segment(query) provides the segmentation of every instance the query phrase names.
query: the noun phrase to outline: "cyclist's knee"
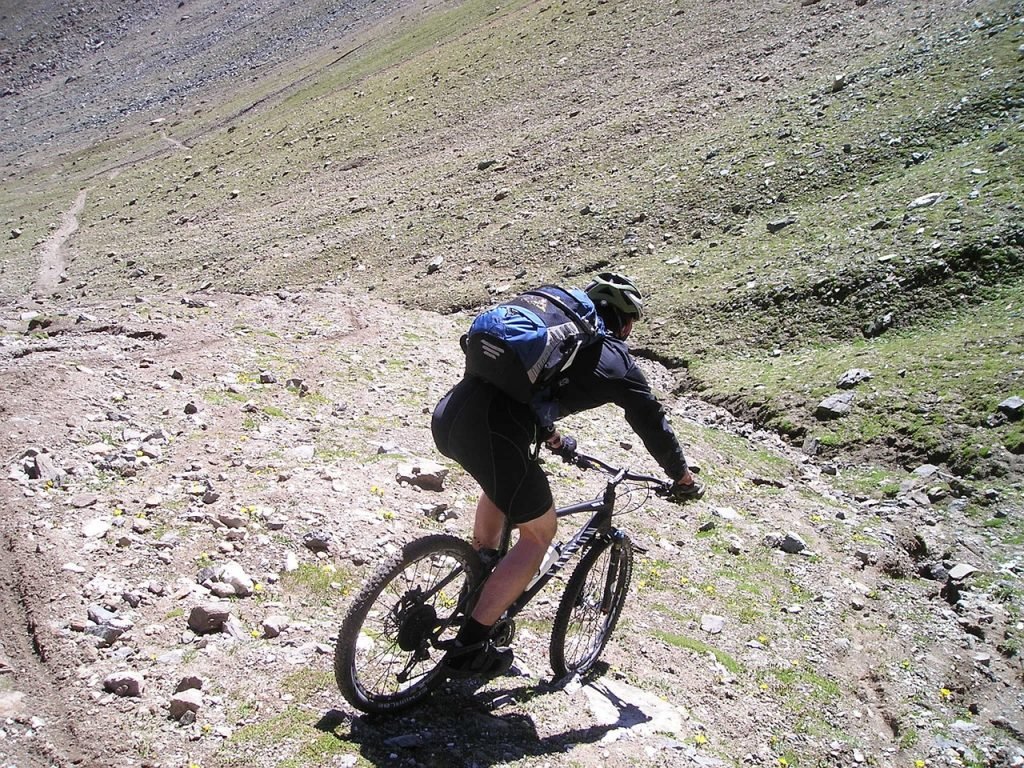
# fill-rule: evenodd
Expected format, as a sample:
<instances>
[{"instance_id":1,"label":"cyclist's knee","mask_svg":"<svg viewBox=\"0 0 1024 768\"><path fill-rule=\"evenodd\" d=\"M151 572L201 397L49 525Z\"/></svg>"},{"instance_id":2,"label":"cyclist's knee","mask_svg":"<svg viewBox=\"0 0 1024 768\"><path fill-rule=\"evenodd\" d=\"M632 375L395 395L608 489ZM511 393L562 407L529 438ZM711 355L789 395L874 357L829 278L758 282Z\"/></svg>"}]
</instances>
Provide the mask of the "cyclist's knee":
<instances>
[{"instance_id":1,"label":"cyclist's knee","mask_svg":"<svg viewBox=\"0 0 1024 768\"><path fill-rule=\"evenodd\" d=\"M557 528L557 517L553 506L542 515L527 522L517 524L520 540L546 548L554 538Z\"/></svg>"}]
</instances>

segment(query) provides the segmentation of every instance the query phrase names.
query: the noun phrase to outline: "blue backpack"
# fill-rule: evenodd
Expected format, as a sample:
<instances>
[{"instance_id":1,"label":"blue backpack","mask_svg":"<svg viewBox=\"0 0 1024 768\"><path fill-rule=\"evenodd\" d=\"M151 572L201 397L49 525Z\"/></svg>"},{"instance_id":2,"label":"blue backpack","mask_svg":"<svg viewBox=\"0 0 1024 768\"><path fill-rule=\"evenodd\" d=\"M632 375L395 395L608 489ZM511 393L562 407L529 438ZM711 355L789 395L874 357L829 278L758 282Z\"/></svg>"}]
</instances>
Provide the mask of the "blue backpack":
<instances>
[{"instance_id":1,"label":"blue backpack","mask_svg":"<svg viewBox=\"0 0 1024 768\"><path fill-rule=\"evenodd\" d=\"M583 291L547 285L524 293L478 315L461 341L466 357L466 375L478 377L492 384L516 401L528 404L570 366L580 350L604 336L604 326L592 301Z\"/></svg>"}]
</instances>

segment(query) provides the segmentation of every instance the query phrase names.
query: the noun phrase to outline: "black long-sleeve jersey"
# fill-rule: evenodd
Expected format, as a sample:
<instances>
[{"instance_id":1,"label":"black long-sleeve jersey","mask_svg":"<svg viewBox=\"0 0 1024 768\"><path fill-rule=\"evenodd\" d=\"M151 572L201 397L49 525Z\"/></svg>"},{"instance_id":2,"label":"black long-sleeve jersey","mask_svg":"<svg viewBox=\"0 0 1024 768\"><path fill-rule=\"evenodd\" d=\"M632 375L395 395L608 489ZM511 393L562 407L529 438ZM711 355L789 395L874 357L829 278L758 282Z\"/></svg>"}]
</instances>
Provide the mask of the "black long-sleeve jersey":
<instances>
[{"instance_id":1,"label":"black long-sleeve jersey","mask_svg":"<svg viewBox=\"0 0 1024 768\"><path fill-rule=\"evenodd\" d=\"M601 341L582 350L548 395L535 405L542 430L551 429L554 421L568 415L612 402L622 408L627 422L668 476L674 480L683 476L687 466L684 453L666 417L664 408L654 395L650 386L624 341L606 335Z\"/></svg>"}]
</instances>

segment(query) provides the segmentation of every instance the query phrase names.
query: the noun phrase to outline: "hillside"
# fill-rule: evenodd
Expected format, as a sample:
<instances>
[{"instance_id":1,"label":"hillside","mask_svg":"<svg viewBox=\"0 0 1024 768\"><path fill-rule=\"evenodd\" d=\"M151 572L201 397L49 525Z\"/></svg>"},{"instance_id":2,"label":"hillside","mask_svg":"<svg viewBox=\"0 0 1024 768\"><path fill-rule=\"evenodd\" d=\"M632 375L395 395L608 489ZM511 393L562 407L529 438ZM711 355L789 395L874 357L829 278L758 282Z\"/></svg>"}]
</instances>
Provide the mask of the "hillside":
<instances>
[{"instance_id":1,"label":"hillside","mask_svg":"<svg viewBox=\"0 0 1024 768\"><path fill-rule=\"evenodd\" d=\"M4 246L0 267L3 500L2 606L13 628L0 639L0 755L11 765L509 765L1024 766L1021 573L1024 362L1021 109L1024 104L1024 8L1019 3L886 1L450 3L104 2L85 5L0 3ZM641 548L631 599L596 680L552 682L546 666L547 634L558 596L554 591L519 628L520 674L475 690L452 686L403 719L364 718L347 709L329 674L338 613L384 552L424 531L468 532L473 488L455 467L439 495L397 481L403 463L437 457L427 428L429 409L462 371L457 341L471 310L537 281L575 281L608 265L637 277L653 310L633 343L711 489L705 501L682 509L650 500L622 521ZM202 569L232 562L255 582L251 594L232 598L229 631L203 636L188 629L190 610L210 597ZM653 470L613 408L565 425L599 455ZM561 501L598 488L599 479L549 463ZM168 705L179 687L200 687L198 711L169 717ZM775 547L787 532L807 547L798 555ZM824 414L819 403L838 393L850 409Z\"/></svg>"}]
</instances>

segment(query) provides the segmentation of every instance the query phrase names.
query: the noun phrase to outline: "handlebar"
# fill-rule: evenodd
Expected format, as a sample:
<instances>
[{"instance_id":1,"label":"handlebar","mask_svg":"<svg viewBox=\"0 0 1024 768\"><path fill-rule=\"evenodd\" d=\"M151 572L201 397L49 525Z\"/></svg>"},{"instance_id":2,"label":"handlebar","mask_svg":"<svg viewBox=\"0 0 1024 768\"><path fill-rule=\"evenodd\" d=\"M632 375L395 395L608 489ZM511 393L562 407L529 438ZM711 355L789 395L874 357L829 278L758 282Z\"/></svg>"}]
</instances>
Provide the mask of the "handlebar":
<instances>
[{"instance_id":1,"label":"handlebar","mask_svg":"<svg viewBox=\"0 0 1024 768\"><path fill-rule=\"evenodd\" d=\"M661 478L631 471L625 468L617 468L598 458L576 451L568 461L582 469L595 469L611 476L610 485L617 485L623 481L630 481L646 483L651 486L656 495L666 497L671 493L672 483Z\"/></svg>"}]
</instances>

